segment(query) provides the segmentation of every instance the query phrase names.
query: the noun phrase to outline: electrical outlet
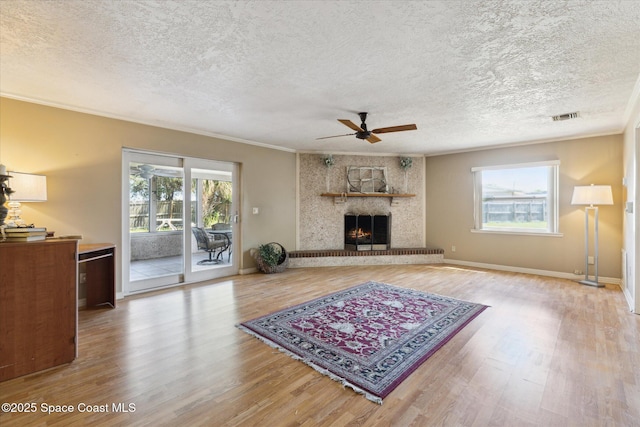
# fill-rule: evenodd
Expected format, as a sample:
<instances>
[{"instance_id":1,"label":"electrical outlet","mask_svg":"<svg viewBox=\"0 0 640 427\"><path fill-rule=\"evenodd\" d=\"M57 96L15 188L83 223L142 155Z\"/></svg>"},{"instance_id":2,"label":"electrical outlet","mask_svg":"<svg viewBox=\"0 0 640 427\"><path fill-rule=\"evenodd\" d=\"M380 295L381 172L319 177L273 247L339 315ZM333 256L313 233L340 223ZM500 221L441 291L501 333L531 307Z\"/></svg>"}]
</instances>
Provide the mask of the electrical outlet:
<instances>
[{"instance_id":1,"label":"electrical outlet","mask_svg":"<svg viewBox=\"0 0 640 427\"><path fill-rule=\"evenodd\" d=\"M574 269L574 274L577 275L582 275L583 273L583 271L578 269L576 269L575 271Z\"/></svg>"},{"instance_id":2,"label":"electrical outlet","mask_svg":"<svg viewBox=\"0 0 640 427\"><path fill-rule=\"evenodd\" d=\"M259 214L259 208L257 207L253 207L252 209L252 213L255 215Z\"/></svg>"},{"instance_id":3,"label":"electrical outlet","mask_svg":"<svg viewBox=\"0 0 640 427\"><path fill-rule=\"evenodd\" d=\"M453 245L451 247L451 252L456 252L456 247L457 246Z\"/></svg>"},{"instance_id":4,"label":"electrical outlet","mask_svg":"<svg viewBox=\"0 0 640 427\"><path fill-rule=\"evenodd\" d=\"M588 259L588 264L590 265L594 265L595 263L594 258L593 256L589 256Z\"/></svg>"}]
</instances>

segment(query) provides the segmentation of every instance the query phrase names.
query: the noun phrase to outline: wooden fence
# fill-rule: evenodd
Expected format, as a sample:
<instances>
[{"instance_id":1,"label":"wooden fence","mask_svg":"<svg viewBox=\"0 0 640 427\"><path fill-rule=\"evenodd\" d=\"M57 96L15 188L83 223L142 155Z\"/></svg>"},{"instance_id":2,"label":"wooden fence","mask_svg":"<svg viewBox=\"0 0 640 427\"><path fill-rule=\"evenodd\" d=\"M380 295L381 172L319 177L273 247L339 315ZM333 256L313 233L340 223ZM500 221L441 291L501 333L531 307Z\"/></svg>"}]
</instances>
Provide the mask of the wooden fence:
<instances>
[{"instance_id":1,"label":"wooden fence","mask_svg":"<svg viewBox=\"0 0 640 427\"><path fill-rule=\"evenodd\" d=\"M522 223L533 222L547 222L547 202L546 198L530 197L525 198L521 197L502 197L483 201L483 223L506 222L518 222Z\"/></svg>"},{"instance_id":2,"label":"wooden fence","mask_svg":"<svg viewBox=\"0 0 640 427\"><path fill-rule=\"evenodd\" d=\"M156 205L156 224L154 224L154 229L159 230L179 230L183 229L183 218L182 201L159 201ZM143 202L139 203L130 203L130 230L149 230L149 207L148 203ZM192 202L194 208L196 202Z\"/></svg>"}]
</instances>

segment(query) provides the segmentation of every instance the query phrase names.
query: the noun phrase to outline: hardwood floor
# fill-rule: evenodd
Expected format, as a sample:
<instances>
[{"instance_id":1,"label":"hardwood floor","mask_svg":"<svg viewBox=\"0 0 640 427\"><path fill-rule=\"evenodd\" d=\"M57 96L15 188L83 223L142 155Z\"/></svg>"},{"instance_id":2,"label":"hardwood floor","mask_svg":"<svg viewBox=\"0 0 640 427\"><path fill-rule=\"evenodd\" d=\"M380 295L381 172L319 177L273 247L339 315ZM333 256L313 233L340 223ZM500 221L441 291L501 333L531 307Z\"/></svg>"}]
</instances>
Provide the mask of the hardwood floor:
<instances>
[{"instance_id":1,"label":"hardwood floor","mask_svg":"<svg viewBox=\"0 0 640 427\"><path fill-rule=\"evenodd\" d=\"M640 426L640 317L629 312L621 291L616 286L598 289L559 279L442 265L409 265L403 266L339 267L290 269L281 274L237 276L207 284L191 285L120 300L116 310L80 311L79 358L70 365L0 383L0 402L35 403L35 413L0 413L2 427L37 425L90 425L349 426ZM370 280L374 280L485 304L491 306L453 338L378 405L233 327L239 322ZM73 405L73 413L43 413L44 405ZM97 410L109 409L109 413L87 412L83 404ZM116 412L118 404L130 412Z\"/></svg>"}]
</instances>

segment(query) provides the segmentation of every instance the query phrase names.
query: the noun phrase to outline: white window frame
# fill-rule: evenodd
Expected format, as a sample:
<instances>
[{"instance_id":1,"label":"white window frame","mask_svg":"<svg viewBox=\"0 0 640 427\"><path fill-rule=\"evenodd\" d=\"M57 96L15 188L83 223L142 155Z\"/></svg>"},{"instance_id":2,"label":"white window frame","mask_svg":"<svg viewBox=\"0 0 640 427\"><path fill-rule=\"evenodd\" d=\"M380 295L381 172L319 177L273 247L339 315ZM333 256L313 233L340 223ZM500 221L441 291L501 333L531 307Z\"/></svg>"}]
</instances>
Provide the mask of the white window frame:
<instances>
[{"instance_id":1,"label":"white window frame","mask_svg":"<svg viewBox=\"0 0 640 427\"><path fill-rule=\"evenodd\" d=\"M474 228L470 231L478 233L509 234L522 235L548 236L559 237L563 235L558 231L559 223L559 172L560 160L553 160L551 161L546 161L499 165L490 166L474 167L471 170L473 176L474 190ZM491 170L504 170L522 168L531 168L533 167L549 167L548 186L547 202L548 208L548 221L546 229L531 229L514 227L510 228L506 227L502 228L495 227L487 228L483 228L482 171Z\"/></svg>"}]
</instances>

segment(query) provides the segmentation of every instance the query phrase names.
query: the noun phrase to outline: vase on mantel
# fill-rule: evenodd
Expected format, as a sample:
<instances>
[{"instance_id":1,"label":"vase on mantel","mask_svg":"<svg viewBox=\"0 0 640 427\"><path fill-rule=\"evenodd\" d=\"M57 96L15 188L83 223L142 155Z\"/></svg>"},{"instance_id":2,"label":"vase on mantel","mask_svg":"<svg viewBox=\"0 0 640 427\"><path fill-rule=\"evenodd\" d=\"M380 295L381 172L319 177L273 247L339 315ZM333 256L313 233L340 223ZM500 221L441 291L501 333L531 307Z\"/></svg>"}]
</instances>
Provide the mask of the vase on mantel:
<instances>
[{"instance_id":1,"label":"vase on mantel","mask_svg":"<svg viewBox=\"0 0 640 427\"><path fill-rule=\"evenodd\" d=\"M326 167L326 190L327 194L329 192L330 184L330 179L332 166L335 164L335 160L334 160L332 155L330 154L322 158L323 162Z\"/></svg>"},{"instance_id":2,"label":"vase on mantel","mask_svg":"<svg viewBox=\"0 0 640 427\"><path fill-rule=\"evenodd\" d=\"M414 160L410 157L403 157L401 158L400 159L400 167L403 169L404 173L404 193L407 194L408 190L408 171L412 166L412 160Z\"/></svg>"},{"instance_id":3,"label":"vase on mantel","mask_svg":"<svg viewBox=\"0 0 640 427\"><path fill-rule=\"evenodd\" d=\"M403 190L406 195L408 192L408 172L406 169L404 172L404 181Z\"/></svg>"}]
</instances>

